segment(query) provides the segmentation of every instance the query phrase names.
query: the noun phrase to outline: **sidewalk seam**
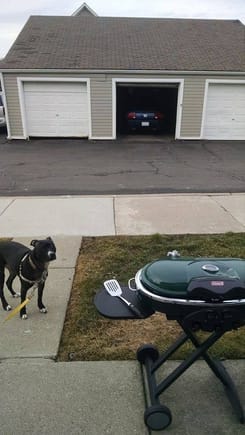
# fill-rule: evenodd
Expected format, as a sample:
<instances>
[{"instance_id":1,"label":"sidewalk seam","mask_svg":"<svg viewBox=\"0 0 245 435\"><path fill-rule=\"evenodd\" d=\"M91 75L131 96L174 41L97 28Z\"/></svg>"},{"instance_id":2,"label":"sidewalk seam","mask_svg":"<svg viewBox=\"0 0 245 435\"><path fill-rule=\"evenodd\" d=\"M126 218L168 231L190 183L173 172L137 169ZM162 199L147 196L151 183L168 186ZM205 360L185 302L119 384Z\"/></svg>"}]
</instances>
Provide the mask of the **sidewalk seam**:
<instances>
[{"instance_id":1,"label":"sidewalk seam","mask_svg":"<svg viewBox=\"0 0 245 435\"><path fill-rule=\"evenodd\" d=\"M113 215L114 231L116 237L117 234L116 219L116 207L115 200L116 202L116 198L114 195L113 200Z\"/></svg>"},{"instance_id":2,"label":"sidewalk seam","mask_svg":"<svg viewBox=\"0 0 245 435\"><path fill-rule=\"evenodd\" d=\"M4 208L2 212L0 212L0 217L4 214L7 209L15 202L16 198L15 198L13 199L12 199L8 205Z\"/></svg>"},{"instance_id":3,"label":"sidewalk seam","mask_svg":"<svg viewBox=\"0 0 245 435\"><path fill-rule=\"evenodd\" d=\"M234 221L243 227L245 231L245 227L243 223L241 222L227 209L214 198L214 196L210 196L211 200L212 200L222 209L230 216L232 217Z\"/></svg>"},{"instance_id":4,"label":"sidewalk seam","mask_svg":"<svg viewBox=\"0 0 245 435\"><path fill-rule=\"evenodd\" d=\"M40 364L45 361L46 362L57 363L56 358L57 357L51 356L18 356L14 357L13 356L9 357L4 357L0 358L0 364L9 363L16 363L20 361L20 360L24 361L28 360L40 362Z\"/></svg>"}]
</instances>

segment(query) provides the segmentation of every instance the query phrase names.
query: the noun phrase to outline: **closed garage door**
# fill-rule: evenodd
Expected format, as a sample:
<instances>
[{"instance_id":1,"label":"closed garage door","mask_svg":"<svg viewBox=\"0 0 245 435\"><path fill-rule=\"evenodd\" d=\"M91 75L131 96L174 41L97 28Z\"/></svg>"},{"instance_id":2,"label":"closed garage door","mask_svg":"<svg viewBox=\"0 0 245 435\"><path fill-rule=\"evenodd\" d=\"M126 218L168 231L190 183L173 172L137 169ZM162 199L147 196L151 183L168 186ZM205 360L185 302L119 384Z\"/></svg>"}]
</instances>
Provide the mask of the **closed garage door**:
<instances>
[{"instance_id":1,"label":"closed garage door","mask_svg":"<svg viewBox=\"0 0 245 435\"><path fill-rule=\"evenodd\" d=\"M205 117L204 124L203 137L207 139L245 139L245 84L209 84L208 91Z\"/></svg>"},{"instance_id":2,"label":"closed garage door","mask_svg":"<svg viewBox=\"0 0 245 435\"><path fill-rule=\"evenodd\" d=\"M88 104L87 87L86 83L64 82L24 82L24 93L26 120L27 136L57 137L88 137Z\"/></svg>"}]
</instances>

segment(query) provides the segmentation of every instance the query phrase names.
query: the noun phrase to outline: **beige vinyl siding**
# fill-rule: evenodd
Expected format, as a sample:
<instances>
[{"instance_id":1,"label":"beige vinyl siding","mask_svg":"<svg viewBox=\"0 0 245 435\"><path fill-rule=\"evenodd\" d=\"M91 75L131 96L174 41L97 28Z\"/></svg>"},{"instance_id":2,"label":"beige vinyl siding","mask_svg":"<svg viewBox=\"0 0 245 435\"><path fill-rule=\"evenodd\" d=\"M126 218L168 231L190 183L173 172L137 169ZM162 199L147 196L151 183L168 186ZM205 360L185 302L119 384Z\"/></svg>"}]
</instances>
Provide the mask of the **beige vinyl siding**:
<instances>
[{"instance_id":1,"label":"beige vinyl siding","mask_svg":"<svg viewBox=\"0 0 245 435\"><path fill-rule=\"evenodd\" d=\"M91 111L92 133L92 137L112 137L112 81L110 77L104 75L100 77L91 78L90 86L91 94Z\"/></svg>"},{"instance_id":2,"label":"beige vinyl siding","mask_svg":"<svg viewBox=\"0 0 245 435\"><path fill-rule=\"evenodd\" d=\"M199 137L201 133L202 116L205 87L205 78L197 76L198 77L186 77L184 83L183 101L182 110L182 118L180 134L181 138L188 137Z\"/></svg>"},{"instance_id":3,"label":"beige vinyl siding","mask_svg":"<svg viewBox=\"0 0 245 435\"><path fill-rule=\"evenodd\" d=\"M5 92L5 96L7 105L9 122L10 126L11 136L23 136L23 131L19 99L17 83L17 76L14 74L3 74L4 88Z\"/></svg>"}]
</instances>

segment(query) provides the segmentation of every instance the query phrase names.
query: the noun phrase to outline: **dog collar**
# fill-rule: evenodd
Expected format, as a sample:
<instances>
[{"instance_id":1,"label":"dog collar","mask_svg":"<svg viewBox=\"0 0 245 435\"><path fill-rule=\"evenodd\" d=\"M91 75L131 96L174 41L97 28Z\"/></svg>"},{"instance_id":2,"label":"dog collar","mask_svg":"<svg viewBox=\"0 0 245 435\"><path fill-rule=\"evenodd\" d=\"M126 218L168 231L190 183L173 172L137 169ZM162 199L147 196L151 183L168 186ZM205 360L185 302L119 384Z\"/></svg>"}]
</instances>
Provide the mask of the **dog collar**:
<instances>
[{"instance_id":1,"label":"dog collar","mask_svg":"<svg viewBox=\"0 0 245 435\"><path fill-rule=\"evenodd\" d=\"M30 254L28 259L29 261L29 262L33 269L37 269L37 268L33 261L32 260Z\"/></svg>"}]
</instances>

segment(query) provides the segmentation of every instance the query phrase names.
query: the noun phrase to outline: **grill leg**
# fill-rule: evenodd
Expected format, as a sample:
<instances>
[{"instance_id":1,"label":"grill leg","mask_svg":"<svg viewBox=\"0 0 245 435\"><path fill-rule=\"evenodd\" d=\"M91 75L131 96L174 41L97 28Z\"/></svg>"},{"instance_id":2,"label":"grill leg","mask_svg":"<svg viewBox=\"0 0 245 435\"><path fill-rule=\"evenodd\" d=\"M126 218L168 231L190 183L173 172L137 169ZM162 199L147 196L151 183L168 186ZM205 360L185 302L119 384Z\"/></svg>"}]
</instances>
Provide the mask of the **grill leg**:
<instances>
[{"instance_id":1,"label":"grill leg","mask_svg":"<svg viewBox=\"0 0 245 435\"><path fill-rule=\"evenodd\" d=\"M187 334L182 335L162 356L158 357L155 346L145 345L138 349L137 354L137 359L142 365L143 382L145 391L146 403L147 406L144 415L145 424L152 430L161 430L170 425L172 418L170 410L165 406L160 404L159 395L173 383L199 356L217 340L217 334L215 333L208 338L204 344L195 351L184 361L165 379L157 386L155 375L156 368L160 367L174 351L181 347L187 339Z\"/></svg>"},{"instance_id":2,"label":"grill leg","mask_svg":"<svg viewBox=\"0 0 245 435\"><path fill-rule=\"evenodd\" d=\"M138 349L137 354L137 359L141 364L143 384L144 388L146 403L146 408L144 414L144 421L147 426L150 430L162 430L169 426L172 420L171 412L167 407L161 404L158 397L155 393L157 386L155 376L152 370L152 367L155 361L159 359L159 354L157 350L154 346L150 345L144 345Z\"/></svg>"},{"instance_id":3,"label":"grill leg","mask_svg":"<svg viewBox=\"0 0 245 435\"><path fill-rule=\"evenodd\" d=\"M231 377L225 368L223 364L219 360L215 360L208 355L207 352L202 352L202 356L205 360L211 369L223 384L228 398L233 408L241 423L245 424L245 415L240 399L238 392L234 383ZM187 329L182 323L181 325L186 334L188 333L189 338L192 342L196 348L200 348L202 345L192 331Z\"/></svg>"},{"instance_id":4,"label":"grill leg","mask_svg":"<svg viewBox=\"0 0 245 435\"><path fill-rule=\"evenodd\" d=\"M188 335L185 333L184 333L157 359L152 365L152 373L158 369L166 360L170 358L171 355L179 348L189 339Z\"/></svg>"},{"instance_id":5,"label":"grill leg","mask_svg":"<svg viewBox=\"0 0 245 435\"><path fill-rule=\"evenodd\" d=\"M159 430L164 429L170 424L172 419L170 411L166 406L160 404L159 396L200 357L203 357L207 364L224 385L226 393L241 423L245 423L245 416L237 390L230 376L221 362L213 359L208 355L207 350L226 332L221 330L213 332L205 341L201 343L189 328L179 322L185 333L168 348L166 352L159 356L155 347L150 345L146 345L139 349L137 353L137 358L142 366L143 381L145 389L147 407L145 411L145 422L148 427L153 430ZM158 385L155 376L156 371L175 351L185 343L189 338L196 348L184 361L163 380Z\"/></svg>"},{"instance_id":6,"label":"grill leg","mask_svg":"<svg viewBox=\"0 0 245 435\"><path fill-rule=\"evenodd\" d=\"M166 389L182 374L201 356L222 336L222 332L214 332L213 334L209 336L207 340L204 342L192 352L192 354L187 358L169 375L157 386L156 391L156 395L158 396L159 395Z\"/></svg>"},{"instance_id":7,"label":"grill leg","mask_svg":"<svg viewBox=\"0 0 245 435\"><path fill-rule=\"evenodd\" d=\"M222 382L224 385L226 394L235 412L238 417L240 422L243 424L245 423L245 413L243 409L237 389L232 379L229 374L226 370L224 366L220 361L216 361L217 366L219 370L220 378Z\"/></svg>"}]
</instances>

